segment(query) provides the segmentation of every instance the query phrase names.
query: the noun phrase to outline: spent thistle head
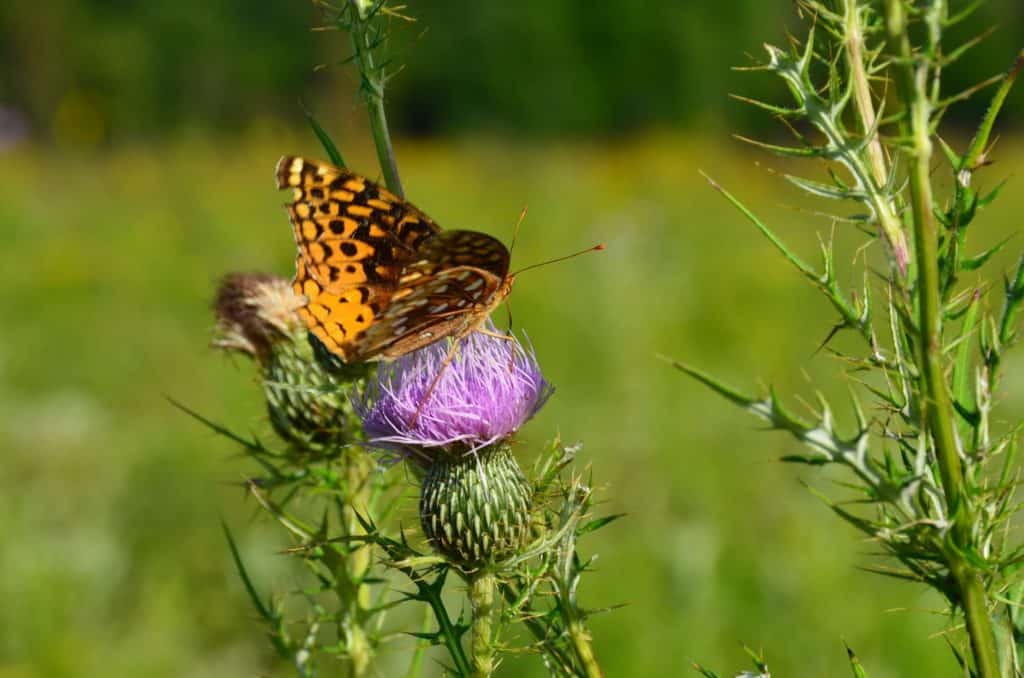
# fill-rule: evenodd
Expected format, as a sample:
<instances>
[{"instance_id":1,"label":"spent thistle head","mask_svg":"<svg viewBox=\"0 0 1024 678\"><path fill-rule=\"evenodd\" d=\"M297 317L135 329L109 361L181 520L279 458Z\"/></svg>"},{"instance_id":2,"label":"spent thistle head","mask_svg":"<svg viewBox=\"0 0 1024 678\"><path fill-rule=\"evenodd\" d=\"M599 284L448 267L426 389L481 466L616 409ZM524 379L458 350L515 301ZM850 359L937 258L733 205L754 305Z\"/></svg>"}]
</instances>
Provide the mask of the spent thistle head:
<instances>
[{"instance_id":1,"label":"spent thistle head","mask_svg":"<svg viewBox=\"0 0 1024 678\"><path fill-rule=\"evenodd\" d=\"M285 279L267 273L228 273L221 281L214 303L214 308L217 324L213 345L218 348L245 353L255 358L264 366L270 358L273 346L302 330L302 322L295 312L302 304Z\"/></svg>"}]
</instances>

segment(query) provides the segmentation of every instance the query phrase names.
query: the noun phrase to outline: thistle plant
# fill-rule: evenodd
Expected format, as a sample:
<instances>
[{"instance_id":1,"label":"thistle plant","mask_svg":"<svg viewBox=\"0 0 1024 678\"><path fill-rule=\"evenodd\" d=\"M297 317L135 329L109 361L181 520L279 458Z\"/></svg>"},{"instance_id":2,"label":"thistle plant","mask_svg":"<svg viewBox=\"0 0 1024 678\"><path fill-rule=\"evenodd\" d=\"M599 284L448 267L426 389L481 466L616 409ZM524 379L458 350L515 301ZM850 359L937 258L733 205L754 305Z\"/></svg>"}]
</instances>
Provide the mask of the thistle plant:
<instances>
[{"instance_id":1,"label":"thistle plant","mask_svg":"<svg viewBox=\"0 0 1024 678\"><path fill-rule=\"evenodd\" d=\"M784 106L739 97L783 121L797 141L788 146L743 139L784 158L811 160L826 170L827 181L788 173L784 178L813 197L834 201L833 225L860 229L868 242L881 240L885 266L876 271L861 257L851 256L863 269L863 286L849 291L838 283L835 248L823 240L820 265L806 262L736 196L712 180L711 184L768 238L792 267L820 291L839 317L834 328L823 328L828 352L838 358L850 383L855 429L845 434L838 429L831 404L821 394L809 412L798 415L774 390L764 397L750 397L681 362L677 367L774 428L790 433L807 450L783 460L815 467L835 465L849 472L852 498L826 500L836 515L869 537L898 565L869 570L930 586L948 602L950 647L964 672L984 678L1021 674L1018 574L1024 549L1012 537L1017 481L1016 449L1019 424L1001 425L996 413L1004 357L1018 339L1016 313L1024 295L1024 257L1000 287L979 277L1001 246L974 252L968 237L1002 186L982 171L992 162L994 122L1024 60L1023 50L1006 73L996 74L964 92L947 93L942 86L943 69L966 55L978 39L951 46L944 39L947 29L963 21L977 4L896 0L804 0L797 4L808 30L787 49L766 45L767 61L748 70L772 74L782 80L792 101ZM970 141L961 147L941 134L942 117L952 105L990 89L990 104ZM857 335L861 349L847 353L831 348L830 339L839 331Z\"/></svg>"},{"instance_id":2,"label":"thistle plant","mask_svg":"<svg viewBox=\"0 0 1024 678\"><path fill-rule=\"evenodd\" d=\"M375 462L354 443L362 437L351 395L363 384L367 370L364 365L333 372L315 358L305 327L296 311L301 304L288 281L268 274L230 274L221 282L214 308L218 326L213 346L253 357L258 365L270 423L285 446L277 450L202 420L243 444L244 451L264 472L248 478L244 486L263 510L275 519L300 546L319 541L331 526L350 537L362 530L355 512L378 501L388 488L374 472ZM268 626L276 651L293 663L301 676L315 674L324 654L341 657L354 676L367 672L375 647L381 640L371 600L370 550L355 543L336 542L311 553L301 547L296 551L314 583L264 602L256 592L229 531L225 528L232 553L248 593ZM288 599L294 595L304 601L302 618L289 618Z\"/></svg>"},{"instance_id":3,"label":"thistle plant","mask_svg":"<svg viewBox=\"0 0 1024 678\"><path fill-rule=\"evenodd\" d=\"M360 407L368 446L400 453L421 469L423 476L419 506L420 524L433 549L464 570L483 570L517 552L527 539L531 520L532 491L511 450L510 439L543 405L551 391L534 357L509 334L506 340L476 332L460 342L449 362L449 347L439 343L413 353L381 369Z\"/></svg>"},{"instance_id":4,"label":"thistle plant","mask_svg":"<svg viewBox=\"0 0 1024 678\"><path fill-rule=\"evenodd\" d=\"M439 557L442 569L454 568L467 584L472 611L472 675L490 675L495 669L494 655L505 626L517 621L528 624L550 666L567 675L599 675L583 622L586 615L571 596L579 579L579 571L570 566L561 572L550 566L568 539L571 558L575 558L574 540L582 519L589 511L589 492L576 480L568 481L555 505L544 494L564 463L529 482L512 453L512 435L542 408L552 389L542 375L535 355L510 335L503 339L492 334L474 333L461 342L451 360L448 346L436 343L381 369L359 408L370 447L407 459L421 474L419 519L430 549ZM560 591L567 595L553 610L562 614L540 625L535 618L546 595ZM575 625L568 649L554 643L569 623ZM499 618L499 588L510 604ZM558 445L551 452L561 458L567 454ZM535 498L548 503L535 506Z\"/></svg>"},{"instance_id":5,"label":"thistle plant","mask_svg":"<svg viewBox=\"0 0 1024 678\"><path fill-rule=\"evenodd\" d=\"M490 676L508 654L537 654L553 676L601 676L586 623L590 614L576 599L582 576L592 564L577 551L578 538L611 522L618 516L594 517L592 484L571 468L579 447L552 442L524 472L514 435L545 404L553 390L543 376L534 351L490 324L457 340L436 343L380 365L345 364L308 332L299 310L308 302L287 281L269 274L227 275L216 297L217 347L254 358L272 427L282 448L237 434L190 411L204 423L238 443L260 471L246 478L246 491L288 537L287 552L305 574L296 588L264 598L249 574L230 531L225 529L237 569L275 649L303 677L338 672L359 677L379 670L375 662L385 642L393 656L403 639L418 639L407 651L408 676L421 675L425 649L436 644L446 651L445 667L455 676ZM336 5L319 1L327 28L348 33L385 184L398 197L403 193L383 105L385 84L393 73L386 40L392 20L409 21L383 3L348 0ZM333 164L344 168L342 155L324 127L308 112L306 117ZM399 517L410 484L415 487L418 530L407 531ZM469 608L453 615L449 600L457 578ZM424 622L409 626L417 607Z\"/></svg>"}]
</instances>

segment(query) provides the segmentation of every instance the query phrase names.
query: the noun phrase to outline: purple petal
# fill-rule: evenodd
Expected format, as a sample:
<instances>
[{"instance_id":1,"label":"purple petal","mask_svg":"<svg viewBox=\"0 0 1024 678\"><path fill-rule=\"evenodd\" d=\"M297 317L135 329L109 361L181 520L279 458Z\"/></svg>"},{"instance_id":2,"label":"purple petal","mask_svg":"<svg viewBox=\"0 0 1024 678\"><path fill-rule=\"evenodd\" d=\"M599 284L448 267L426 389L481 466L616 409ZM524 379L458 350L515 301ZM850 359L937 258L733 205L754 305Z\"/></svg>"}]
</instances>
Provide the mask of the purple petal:
<instances>
[{"instance_id":1,"label":"purple petal","mask_svg":"<svg viewBox=\"0 0 1024 678\"><path fill-rule=\"evenodd\" d=\"M438 342L379 368L376 381L357 403L369 444L374 447L393 450L408 447L445 447L456 443L475 448L490 444L513 434L541 408L553 389L543 377L533 351L524 347L514 338L505 340L479 332L473 332L459 342L453 361L444 366L452 343Z\"/></svg>"}]
</instances>

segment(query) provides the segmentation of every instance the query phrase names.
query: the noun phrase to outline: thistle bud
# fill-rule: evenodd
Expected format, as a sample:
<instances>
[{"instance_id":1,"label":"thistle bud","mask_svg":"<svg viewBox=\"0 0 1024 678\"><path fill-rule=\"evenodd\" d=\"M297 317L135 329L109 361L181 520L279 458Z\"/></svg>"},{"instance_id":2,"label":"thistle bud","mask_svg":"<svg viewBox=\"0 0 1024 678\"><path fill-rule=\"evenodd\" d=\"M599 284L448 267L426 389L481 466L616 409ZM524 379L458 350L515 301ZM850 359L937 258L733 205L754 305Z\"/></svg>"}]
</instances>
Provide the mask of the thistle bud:
<instances>
[{"instance_id":1,"label":"thistle bud","mask_svg":"<svg viewBox=\"0 0 1024 678\"><path fill-rule=\"evenodd\" d=\"M508 445L500 444L469 454L439 455L428 469L422 485L419 506L420 521L425 535L435 550L452 561L466 567L477 567L503 560L515 554L528 538L532 500L530 487Z\"/></svg>"}]
</instances>

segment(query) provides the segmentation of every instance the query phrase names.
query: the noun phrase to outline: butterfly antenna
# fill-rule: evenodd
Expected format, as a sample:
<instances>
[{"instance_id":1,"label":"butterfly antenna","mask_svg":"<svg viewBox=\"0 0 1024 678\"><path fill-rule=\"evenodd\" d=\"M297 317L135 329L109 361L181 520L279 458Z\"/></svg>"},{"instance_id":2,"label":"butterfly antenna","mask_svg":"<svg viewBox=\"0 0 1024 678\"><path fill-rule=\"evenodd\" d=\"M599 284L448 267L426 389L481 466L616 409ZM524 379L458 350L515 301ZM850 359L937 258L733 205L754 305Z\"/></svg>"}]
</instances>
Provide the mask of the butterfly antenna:
<instances>
[{"instance_id":1,"label":"butterfly antenna","mask_svg":"<svg viewBox=\"0 0 1024 678\"><path fill-rule=\"evenodd\" d=\"M510 335L512 334L513 320L513 316L510 299L507 295L504 301L507 311L507 327L506 334Z\"/></svg>"},{"instance_id":2,"label":"butterfly antenna","mask_svg":"<svg viewBox=\"0 0 1024 678\"><path fill-rule=\"evenodd\" d=\"M516 271L510 276L515 276L525 271L547 265L567 260L587 253L606 250L605 244L599 244L577 252L527 266Z\"/></svg>"},{"instance_id":3,"label":"butterfly antenna","mask_svg":"<svg viewBox=\"0 0 1024 678\"><path fill-rule=\"evenodd\" d=\"M516 243L520 228L527 214L528 207L524 206L521 212L514 229L509 249L510 254L514 249L515 243Z\"/></svg>"},{"instance_id":4,"label":"butterfly antenna","mask_svg":"<svg viewBox=\"0 0 1024 678\"><path fill-rule=\"evenodd\" d=\"M505 303L507 311L508 323L506 331L507 336L512 337L513 317L510 300L507 296L505 299ZM510 374L514 372L515 362L515 341L509 341L510 351L509 370Z\"/></svg>"}]
</instances>

